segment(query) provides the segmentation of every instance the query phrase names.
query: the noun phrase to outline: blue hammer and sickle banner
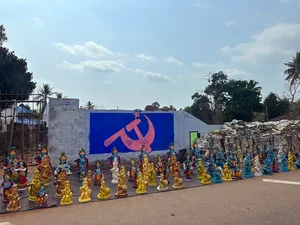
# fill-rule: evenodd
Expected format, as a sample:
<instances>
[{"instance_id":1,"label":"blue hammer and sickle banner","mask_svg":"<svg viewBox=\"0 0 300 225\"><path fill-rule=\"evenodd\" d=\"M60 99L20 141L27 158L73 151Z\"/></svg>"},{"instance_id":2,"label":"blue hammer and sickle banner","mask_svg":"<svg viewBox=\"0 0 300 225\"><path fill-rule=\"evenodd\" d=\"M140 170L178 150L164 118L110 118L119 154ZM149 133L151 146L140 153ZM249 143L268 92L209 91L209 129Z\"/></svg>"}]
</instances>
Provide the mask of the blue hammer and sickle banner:
<instances>
[{"instance_id":1,"label":"blue hammer and sickle banner","mask_svg":"<svg viewBox=\"0 0 300 225\"><path fill-rule=\"evenodd\" d=\"M163 150L168 149L170 143L174 141L174 113L141 113L137 115L133 113L127 113L109 112L107 113L90 113L90 154L96 154L111 153L112 149L115 145L120 152L126 152L139 151L144 143L146 147L147 152Z\"/></svg>"}]
</instances>

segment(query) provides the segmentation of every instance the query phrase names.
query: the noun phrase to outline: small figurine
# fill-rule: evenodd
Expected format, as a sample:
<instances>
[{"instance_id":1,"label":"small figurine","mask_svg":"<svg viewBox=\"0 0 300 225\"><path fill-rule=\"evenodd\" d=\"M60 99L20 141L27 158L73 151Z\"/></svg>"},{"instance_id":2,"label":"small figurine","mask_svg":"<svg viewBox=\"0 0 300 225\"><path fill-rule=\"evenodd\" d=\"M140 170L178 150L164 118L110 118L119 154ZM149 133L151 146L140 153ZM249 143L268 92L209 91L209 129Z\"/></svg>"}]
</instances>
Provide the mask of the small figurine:
<instances>
[{"instance_id":1,"label":"small figurine","mask_svg":"<svg viewBox=\"0 0 300 225\"><path fill-rule=\"evenodd\" d=\"M156 178L156 174L155 170L154 163L151 163L150 169L149 171L149 175L148 186L152 187L157 186Z\"/></svg>"},{"instance_id":2,"label":"small figurine","mask_svg":"<svg viewBox=\"0 0 300 225\"><path fill-rule=\"evenodd\" d=\"M2 192L3 198L3 202L8 204L9 200L8 196L11 194L12 190L11 190L13 185L14 185L13 181L11 179L11 174L9 170L5 168L4 173L2 187L3 187Z\"/></svg>"},{"instance_id":3,"label":"small figurine","mask_svg":"<svg viewBox=\"0 0 300 225\"><path fill-rule=\"evenodd\" d=\"M105 200L110 198L110 188L105 185L105 182L102 178L101 183L101 185L99 194L97 196L98 199L101 200Z\"/></svg>"},{"instance_id":4,"label":"small figurine","mask_svg":"<svg viewBox=\"0 0 300 225\"><path fill-rule=\"evenodd\" d=\"M32 202L36 202L37 196L37 194L39 190L41 185L40 178L40 171L38 170L37 169L34 173L32 181L29 184L28 193L29 195L28 200Z\"/></svg>"},{"instance_id":5,"label":"small figurine","mask_svg":"<svg viewBox=\"0 0 300 225\"><path fill-rule=\"evenodd\" d=\"M278 169L277 160L277 156L276 152L273 152L272 150L273 155L272 166L272 172L274 173L278 173L279 172Z\"/></svg>"},{"instance_id":6,"label":"small figurine","mask_svg":"<svg viewBox=\"0 0 300 225\"><path fill-rule=\"evenodd\" d=\"M45 187L43 183L42 182L39 190L37 194L36 205L36 207L40 207L45 206L47 205L47 201L48 197L47 193L45 191Z\"/></svg>"},{"instance_id":7,"label":"small figurine","mask_svg":"<svg viewBox=\"0 0 300 225\"><path fill-rule=\"evenodd\" d=\"M61 198L62 196L62 192L65 187L65 184L67 180L67 174L65 170L63 169L58 176L56 184L56 196L57 198Z\"/></svg>"},{"instance_id":8,"label":"small figurine","mask_svg":"<svg viewBox=\"0 0 300 225\"><path fill-rule=\"evenodd\" d=\"M211 181L214 183L221 183L222 181L222 177L220 169L218 167L216 168L215 168L212 174Z\"/></svg>"},{"instance_id":9,"label":"small figurine","mask_svg":"<svg viewBox=\"0 0 300 225\"><path fill-rule=\"evenodd\" d=\"M19 174L20 176L19 170L20 166L19 161L16 157L13 161L13 163L11 167L10 168L10 172L12 176L11 175L11 180L15 183L13 184L18 184L19 180Z\"/></svg>"},{"instance_id":10,"label":"small figurine","mask_svg":"<svg viewBox=\"0 0 300 225\"><path fill-rule=\"evenodd\" d=\"M173 189L180 189L184 188L183 181L183 179L179 177L178 171L177 173L176 171L175 174L173 182L174 184L172 185Z\"/></svg>"},{"instance_id":11,"label":"small figurine","mask_svg":"<svg viewBox=\"0 0 300 225\"><path fill-rule=\"evenodd\" d=\"M82 185L82 183L84 179L86 176L86 170L84 168L80 168L79 179L80 184Z\"/></svg>"},{"instance_id":12,"label":"small figurine","mask_svg":"<svg viewBox=\"0 0 300 225\"><path fill-rule=\"evenodd\" d=\"M197 177L198 179L202 179L203 174L204 170L204 168L202 160L199 160L198 163L198 173Z\"/></svg>"},{"instance_id":13,"label":"small figurine","mask_svg":"<svg viewBox=\"0 0 300 225\"><path fill-rule=\"evenodd\" d=\"M162 174L165 180L168 180L170 173L168 161L166 161L163 165L163 173Z\"/></svg>"},{"instance_id":14,"label":"small figurine","mask_svg":"<svg viewBox=\"0 0 300 225\"><path fill-rule=\"evenodd\" d=\"M225 164L224 167L224 172L223 170L224 175L223 180L228 182L231 181L232 181L232 173L229 169L227 164Z\"/></svg>"},{"instance_id":15,"label":"small figurine","mask_svg":"<svg viewBox=\"0 0 300 225\"><path fill-rule=\"evenodd\" d=\"M233 179L237 180L238 179L242 179L242 170L240 168L238 163L236 163L234 169L234 174Z\"/></svg>"},{"instance_id":16,"label":"small figurine","mask_svg":"<svg viewBox=\"0 0 300 225\"><path fill-rule=\"evenodd\" d=\"M112 178L111 183L116 184L118 183L119 170L118 166L119 164L116 158L113 163L113 166L110 170L112 174Z\"/></svg>"},{"instance_id":17,"label":"small figurine","mask_svg":"<svg viewBox=\"0 0 300 225\"><path fill-rule=\"evenodd\" d=\"M214 167L214 160L212 152L208 160L208 171L207 171L212 178ZM226 163L229 163L227 159Z\"/></svg>"},{"instance_id":18,"label":"small figurine","mask_svg":"<svg viewBox=\"0 0 300 225\"><path fill-rule=\"evenodd\" d=\"M52 170L50 162L50 157L46 155L43 158L42 162L39 166L38 168L40 172L40 181L44 183L45 187L46 186L50 185L50 179L52 172Z\"/></svg>"},{"instance_id":19,"label":"small figurine","mask_svg":"<svg viewBox=\"0 0 300 225\"><path fill-rule=\"evenodd\" d=\"M134 181L132 186L135 190L137 187L137 182L138 174L140 173L140 169L138 166L134 176Z\"/></svg>"},{"instance_id":20,"label":"small figurine","mask_svg":"<svg viewBox=\"0 0 300 225\"><path fill-rule=\"evenodd\" d=\"M282 159L281 159L283 151L281 147L278 152L276 157L277 159L277 164L278 170L282 171L280 170L282 170L282 166L281 163Z\"/></svg>"},{"instance_id":21,"label":"small figurine","mask_svg":"<svg viewBox=\"0 0 300 225\"><path fill-rule=\"evenodd\" d=\"M149 162L148 157L146 154L145 156L142 167L143 178L144 178L147 184L149 177L149 171L151 164Z\"/></svg>"},{"instance_id":22,"label":"small figurine","mask_svg":"<svg viewBox=\"0 0 300 225\"><path fill-rule=\"evenodd\" d=\"M146 186L146 181L143 177L143 174L141 173L139 173L137 180L137 185L136 194L145 194L147 193Z\"/></svg>"},{"instance_id":23,"label":"small figurine","mask_svg":"<svg viewBox=\"0 0 300 225\"><path fill-rule=\"evenodd\" d=\"M18 189L17 185L13 185L11 189L11 193L8 196L9 202L6 208L6 211L9 212L15 212L20 210L21 208L21 203L20 198L18 193Z\"/></svg>"},{"instance_id":24,"label":"small figurine","mask_svg":"<svg viewBox=\"0 0 300 225\"><path fill-rule=\"evenodd\" d=\"M197 144L196 140L193 144L192 156L192 160L193 164L192 165L193 169L199 168L198 167L198 159L199 161L201 157L201 153L200 150L198 146L198 142Z\"/></svg>"},{"instance_id":25,"label":"small figurine","mask_svg":"<svg viewBox=\"0 0 300 225\"><path fill-rule=\"evenodd\" d=\"M216 167L221 167L222 171L224 168L224 164L222 158L222 152L220 151L217 152L216 163Z\"/></svg>"},{"instance_id":26,"label":"small figurine","mask_svg":"<svg viewBox=\"0 0 300 225\"><path fill-rule=\"evenodd\" d=\"M290 151L288 154L288 169L291 171L295 170L294 161L294 156Z\"/></svg>"},{"instance_id":27,"label":"small figurine","mask_svg":"<svg viewBox=\"0 0 300 225\"><path fill-rule=\"evenodd\" d=\"M169 186L168 188L169 183L168 180L165 179L164 175L161 175L160 178L159 186L157 188L158 191L164 191L168 190Z\"/></svg>"},{"instance_id":28,"label":"small figurine","mask_svg":"<svg viewBox=\"0 0 300 225\"><path fill-rule=\"evenodd\" d=\"M175 154L170 157L172 158L169 158L170 162L169 167L170 165L170 174L171 176L175 176L176 168L175 169L176 165L176 161L177 159Z\"/></svg>"},{"instance_id":29,"label":"small figurine","mask_svg":"<svg viewBox=\"0 0 300 225\"><path fill-rule=\"evenodd\" d=\"M84 149L82 148L79 153L79 159L76 160L78 168L79 169L81 168L88 169L89 165L88 163L88 159L86 157L86 153Z\"/></svg>"},{"instance_id":30,"label":"small figurine","mask_svg":"<svg viewBox=\"0 0 300 225\"><path fill-rule=\"evenodd\" d=\"M101 167L100 161L98 159L95 164L96 164L96 167L93 174L94 174L94 185L96 186L100 186L101 184L101 180L104 179L103 171Z\"/></svg>"},{"instance_id":31,"label":"small figurine","mask_svg":"<svg viewBox=\"0 0 300 225\"><path fill-rule=\"evenodd\" d=\"M297 160L295 164L298 170L299 168L300 170L300 154L297 155Z\"/></svg>"},{"instance_id":32,"label":"small figurine","mask_svg":"<svg viewBox=\"0 0 300 225\"><path fill-rule=\"evenodd\" d=\"M201 184L206 185L211 183L211 176L208 174L206 169L204 169L203 172L201 182Z\"/></svg>"},{"instance_id":33,"label":"small figurine","mask_svg":"<svg viewBox=\"0 0 300 225\"><path fill-rule=\"evenodd\" d=\"M67 175L68 175L72 174L70 170L70 166L67 163L67 158L64 152L62 152L60 158L59 157L60 163L55 170L54 173L56 179L57 181L58 176L61 172L63 170L65 171Z\"/></svg>"},{"instance_id":34,"label":"small figurine","mask_svg":"<svg viewBox=\"0 0 300 225\"><path fill-rule=\"evenodd\" d=\"M91 188L93 181L93 174L92 170L89 169L86 175L87 183L88 181L88 187Z\"/></svg>"},{"instance_id":35,"label":"small figurine","mask_svg":"<svg viewBox=\"0 0 300 225\"><path fill-rule=\"evenodd\" d=\"M283 151L281 158L282 168L282 172L289 172L288 165L288 163L284 152Z\"/></svg>"},{"instance_id":36,"label":"small figurine","mask_svg":"<svg viewBox=\"0 0 300 225\"><path fill-rule=\"evenodd\" d=\"M141 166L142 164L143 166L145 156L148 156L146 149L146 147L143 143L141 150L141 154L139 156Z\"/></svg>"},{"instance_id":37,"label":"small figurine","mask_svg":"<svg viewBox=\"0 0 300 225\"><path fill-rule=\"evenodd\" d=\"M65 186L62 192L62 197L60 203L60 205L71 205L73 203L72 196L73 196L72 194L70 182L68 179L65 183Z\"/></svg>"},{"instance_id":38,"label":"small figurine","mask_svg":"<svg viewBox=\"0 0 300 225\"><path fill-rule=\"evenodd\" d=\"M268 155L270 154L268 154L265 160L263 169L262 170L263 175L273 175L272 168L271 169L272 164L272 161L270 156Z\"/></svg>"},{"instance_id":39,"label":"small figurine","mask_svg":"<svg viewBox=\"0 0 300 225\"><path fill-rule=\"evenodd\" d=\"M239 153L238 151L237 157L237 161L239 165L240 168L244 167L243 153L240 151Z\"/></svg>"},{"instance_id":40,"label":"small figurine","mask_svg":"<svg viewBox=\"0 0 300 225\"><path fill-rule=\"evenodd\" d=\"M259 155L256 155L254 161L254 167L255 171L254 175L257 176L262 176L262 168L261 168Z\"/></svg>"},{"instance_id":41,"label":"small figurine","mask_svg":"<svg viewBox=\"0 0 300 225\"><path fill-rule=\"evenodd\" d=\"M35 158L35 159L37 163L37 165L43 164L42 163L42 159L43 161L44 156L47 156L49 157L49 162L51 166L51 161L50 157L48 156L48 152L47 145L44 145L42 146L41 155Z\"/></svg>"},{"instance_id":42,"label":"small figurine","mask_svg":"<svg viewBox=\"0 0 300 225\"><path fill-rule=\"evenodd\" d=\"M117 167L119 167L120 163L120 157L118 155L118 151L116 147L113 147L112 154L113 155L109 158L110 160L110 167L112 168L114 165L115 164L117 163Z\"/></svg>"},{"instance_id":43,"label":"small figurine","mask_svg":"<svg viewBox=\"0 0 300 225\"><path fill-rule=\"evenodd\" d=\"M159 155L157 155L157 161L155 165L155 169L158 177L159 176L163 173L163 162L161 160L161 156Z\"/></svg>"},{"instance_id":44,"label":"small figurine","mask_svg":"<svg viewBox=\"0 0 300 225\"><path fill-rule=\"evenodd\" d=\"M19 172L18 181L17 183L19 191L23 191L27 189L28 187L27 173L28 173L27 167L25 163L26 162L20 161L19 164L19 168L17 170L18 174Z\"/></svg>"},{"instance_id":45,"label":"small figurine","mask_svg":"<svg viewBox=\"0 0 300 225\"><path fill-rule=\"evenodd\" d=\"M128 172L128 181L130 182L134 182L134 178L136 171L137 168L136 167L135 161L133 157L131 160L131 164L130 169Z\"/></svg>"},{"instance_id":46,"label":"small figurine","mask_svg":"<svg viewBox=\"0 0 300 225\"><path fill-rule=\"evenodd\" d=\"M86 178L84 178L82 185L80 188L81 196L80 194L79 201L81 203L83 203L91 201L91 197L90 196L92 192L92 190L88 187L88 183Z\"/></svg>"},{"instance_id":47,"label":"small figurine","mask_svg":"<svg viewBox=\"0 0 300 225\"><path fill-rule=\"evenodd\" d=\"M169 148L169 153L168 151L166 160L168 160L174 155L176 155L174 148L174 144L172 143L170 143Z\"/></svg>"},{"instance_id":48,"label":"small figurine","mask_svg":"<svg viewBox=\"0 0 300 225\"><path fill-rule=\"evenodd\" d=\"M18 161L16 157L16 148L13 146L12 145L10 153L5 163L5 168L9 169L10 170L13 165L13 163L16 159Z\"/></svg>"},{"instance_id":49,"label":"small figurine","mask_svg":"<svg viewBox=\"0 0 300 225\"><path fill-rule=\"evenodd\" d=\"M115 195L117 197L126 197L128 195L126 181L126 173L125 168L123 165L121 168L120 174L118 176L118 182L117 191Z\"/></svg>"},{"instance_id":50,"label":"small figurine","mask_svg":"<svg viewBox=\"0 0 300 225\"><path fill-rule=\"evenodd\" d=\"M190 160L190 156L188 152L186 154L186 159L184 165L185 182L186 181L190 181L193 179L191 178L192 172L192 164Z\"/></svg>"},{"instance_id":51,"label":"small figurine","mask_svg":"<svg viewBox=\"0 0 300 225\"><path fill-rule=\"evenodd\" d=\"M250 154L248 153L245 159L244 165L244 169L243 176L245 178L253 178L252 170L251 167Z\"/></svg>"}]
</instances>

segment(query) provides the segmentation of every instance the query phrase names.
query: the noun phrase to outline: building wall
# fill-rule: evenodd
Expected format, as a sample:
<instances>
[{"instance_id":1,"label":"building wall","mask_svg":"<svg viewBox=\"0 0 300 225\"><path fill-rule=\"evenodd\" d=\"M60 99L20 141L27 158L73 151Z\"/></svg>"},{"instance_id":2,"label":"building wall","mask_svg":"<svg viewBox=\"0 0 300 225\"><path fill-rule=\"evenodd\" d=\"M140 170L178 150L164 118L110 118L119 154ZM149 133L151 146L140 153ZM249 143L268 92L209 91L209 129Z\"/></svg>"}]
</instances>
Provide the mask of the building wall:
<instances>
[{"instance_id":1,"label":"building wall","mask_svg":"<svg viewBox=\"0 0 300 225\"><path fill-rule=\"evenodd\" d=\"M105 126L98 123L104 123L102 116L109 115L119 115L120 118L127 118L126 114L131 114L134 121L133 111L129 110L91 110L79 109L79 99L53 99L49 99L48 112L48 123L49 155L51 156L53 165L57 165L59 156L61 152L65 151L69 164L78 158L78 153L82 147L86 150L88 159L91 161L98 159L106 159L112 154L106 149L113 147L115 143L117 148L120 149L119 157L128 159L139 155L139 151L132 151L119 141L116 142L106 147L102 144L101 136L106 134ZM165 153L168 149L169 143L172 138L176 151L185 148L189 149L190 145L189 134L190 131L197 131L203 134L220 127L221 126L210 126L201 121L184 111L160 112L162 111L146 112L142 111L141 116L144 119L144 114L151 118L157 130L157 134L161 133L154 141L160 142L152 145L156 149L151 153L155 154L160 153ZM160 124L168 124L163 120L169 120L170 116L165 116L172 114L173 122L173 126L169 124L170 130ZM120 123L110 122L111 126L116 126L115 131L125 128L128 122L124 122L124 126L121 126ZM143 128L145 122L142 118L139 127ZM96 147L95 140L99 145L99 151ZM95 116L102 119L93 119ZM111 121L116 121L116 119L111 119ZM164 141L164 137L169 140ZM113 134L107 134L108 137ZM109 128L109 132L113 131ZM163 119L156 119L161 117ZM96 140L98 136L100 139ZM91 154L90 153L90 149L92 149Z\"/></svg>"}]
</instances>

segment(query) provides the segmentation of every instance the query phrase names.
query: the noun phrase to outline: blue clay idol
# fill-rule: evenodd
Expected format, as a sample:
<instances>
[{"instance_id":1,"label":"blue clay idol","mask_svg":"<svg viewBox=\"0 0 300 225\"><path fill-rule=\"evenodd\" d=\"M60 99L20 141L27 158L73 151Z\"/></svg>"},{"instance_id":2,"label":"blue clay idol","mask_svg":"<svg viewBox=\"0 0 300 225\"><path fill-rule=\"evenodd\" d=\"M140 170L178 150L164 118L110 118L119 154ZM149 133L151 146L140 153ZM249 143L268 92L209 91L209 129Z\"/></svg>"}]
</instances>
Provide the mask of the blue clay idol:
<instances>
[{"instance_id":1,"label":"blue clay idol","mask_svg":"<svg viewBox=\"0 0 300 225\"><path fill-rule=\"evenodd\" d=\"M281 159L282 167L282 172L289 172L287 160L285 154L286 153L282 153Z\"/></svg>"},{"instance_id":2,"label":"blue clay idol","mask_svg":"<svg viewBox=\"0 0 300 225\"><path fill-rule=\"evenodd\" d=\"M250 154L248 153L245 159L244 165L244 169L243 176L245 178L253 178L252 170L251 167Z\"/></svg>"},{"instance_id":3,"label":"blue clay idol","mask_svg":"<svg viewBox=\"0 0 300 225\"><path fill-rule=\"evenodd\" d=\"M221 183L222 181L221 171L220 170L216 168L212 173L211 180L213 183Z\"/></svg>"}]
</instances>

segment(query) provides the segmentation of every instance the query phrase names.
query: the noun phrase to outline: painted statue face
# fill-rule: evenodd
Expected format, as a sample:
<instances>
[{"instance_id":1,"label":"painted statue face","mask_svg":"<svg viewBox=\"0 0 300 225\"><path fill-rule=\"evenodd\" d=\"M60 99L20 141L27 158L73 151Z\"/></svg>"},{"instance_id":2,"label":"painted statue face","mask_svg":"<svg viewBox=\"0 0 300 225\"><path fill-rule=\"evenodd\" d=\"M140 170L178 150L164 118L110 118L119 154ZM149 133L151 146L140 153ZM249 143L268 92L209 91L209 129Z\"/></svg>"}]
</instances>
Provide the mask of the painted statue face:
<instances>
[{"instance_id":1,"label":"painted statue face","mask_svg":"<svg viewBox=\"0 0 300 225\"><path fill-rule=\"evenodd\" d=\"M85 158L85 154L80 154L80 158L82 159Z\"/></svg>"},{"instance_id":2,"label":"painted statue face","mask_svg":"<svg viewBox=\"0 0 300 225\"><path fill-rule=\"evenodd\" d=\"M61 164L65 164L66 162L66 161L62 159L61 162Z\"/></svg>"}]
</instances>

